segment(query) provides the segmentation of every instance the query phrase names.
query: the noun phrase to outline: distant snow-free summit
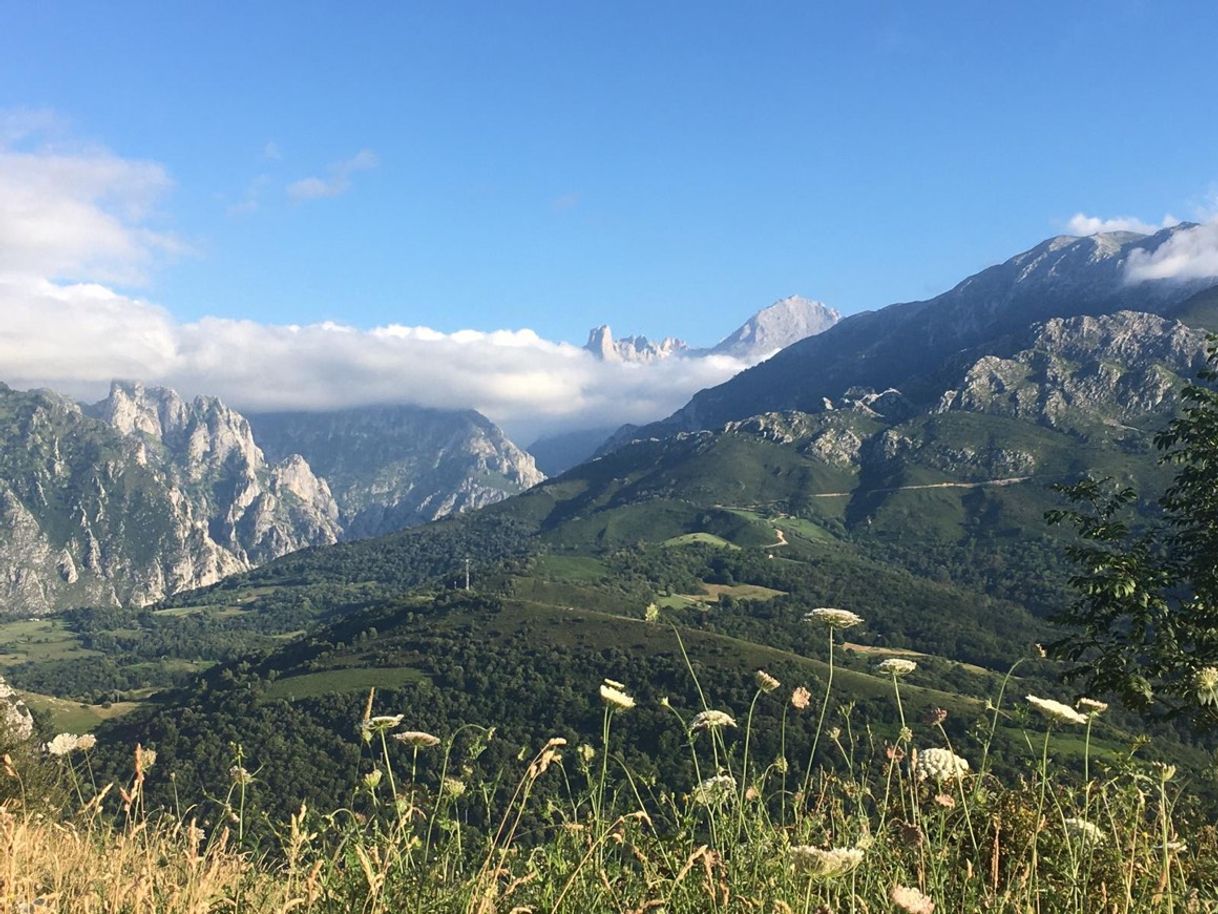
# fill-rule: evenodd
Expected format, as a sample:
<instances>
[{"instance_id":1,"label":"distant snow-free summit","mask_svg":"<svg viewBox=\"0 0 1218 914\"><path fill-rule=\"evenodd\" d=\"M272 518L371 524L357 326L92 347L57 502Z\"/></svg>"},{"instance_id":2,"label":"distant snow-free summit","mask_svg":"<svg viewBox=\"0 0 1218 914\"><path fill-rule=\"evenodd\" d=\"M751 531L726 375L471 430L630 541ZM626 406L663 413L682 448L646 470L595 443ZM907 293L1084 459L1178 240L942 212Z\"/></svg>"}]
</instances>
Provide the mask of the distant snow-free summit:
<instances>
[{"instance_id":1,"label":"distant snow-free summit","mask_svg":"<svg viewBox=\"0 0 1218 914\"><path fill-rule=\"evenodd\" d=\"M609 326L602 325L591 330L585 348L599 359L608 362L651 363L674 356L689 357L704 357L710 355L725 355L750 363L757 362L798 341L829 329L841 319L840 313L822 302L795 295L781 299L759 311L715 346L705 349L694 349L678 338L668 337L654 342L643 336L632 336L615 339Z\"/></svg>"}]
</instances>

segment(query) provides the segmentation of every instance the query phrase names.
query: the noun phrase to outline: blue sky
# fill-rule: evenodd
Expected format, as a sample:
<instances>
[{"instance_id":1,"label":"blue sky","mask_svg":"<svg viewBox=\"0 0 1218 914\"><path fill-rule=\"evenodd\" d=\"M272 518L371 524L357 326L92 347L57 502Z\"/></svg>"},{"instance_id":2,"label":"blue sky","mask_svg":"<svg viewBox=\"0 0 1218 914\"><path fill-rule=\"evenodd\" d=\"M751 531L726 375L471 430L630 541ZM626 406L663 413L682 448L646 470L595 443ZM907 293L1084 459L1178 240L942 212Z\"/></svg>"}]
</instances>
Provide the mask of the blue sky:
<instances>
[{"instance_id":1,"label":"blue sky","mask_svg":"<svg viewBox=\"0 0 1218 914\"><path fill-rule=\"evenodd\" d=\"M531 327L547 338L581 341L591 324L711 343L768 301L798 291L849 312L939 292L969 273L1062 230L1074 214L1190 217L1210 206L1218 174L1218 91L1212 70L1218 8L1210 3L1003 4L567 3L281 4L7 4L0 48L0 109L54 112L73 141L101 144L121 158L159 163L172 182L140 224L183 241L190 251L159 259L132 290L186 321L207 315L299 324L337 318L365 327L394 322L453 330Z\"/></svg>"}]
</instances>

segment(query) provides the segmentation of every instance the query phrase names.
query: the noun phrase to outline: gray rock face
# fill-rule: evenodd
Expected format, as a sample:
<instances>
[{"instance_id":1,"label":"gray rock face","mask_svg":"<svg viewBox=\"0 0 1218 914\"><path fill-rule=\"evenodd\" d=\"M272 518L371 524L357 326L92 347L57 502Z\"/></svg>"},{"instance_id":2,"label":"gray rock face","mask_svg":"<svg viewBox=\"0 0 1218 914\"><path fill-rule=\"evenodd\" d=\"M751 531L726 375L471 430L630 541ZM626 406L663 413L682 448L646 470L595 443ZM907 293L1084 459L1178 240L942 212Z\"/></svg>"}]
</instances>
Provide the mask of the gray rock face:
<instances>
[{"instance_id":1,"label":"gray rock face","mask_svg":"<svg viewBox=\"0 0 1218 914\"><path fill-rule=\"evenodd\" d=\"M33 614L79 605L145 605L177 591L205 585L304 546L337 541L337 507L326 486L299 458L271 466L254 443L247 421L218 400L203 397L186 403L174 391L115 383L107 400L86 409L49 391L19 392L0 385L0 546L0 614Z\"/></svg>"},{"instance_id":2,"label":"gray rock face","mask_svg":"<svg viewBox=\"0 0 1218 914\"><path fill-rule=\"evenodd\" d=\"M28 740L33 736L34 724L31 712L4 679L0 676L0 748Z\"/></svg>"},{"instance_id":3,"label":"gray rock face","mask_svg":"<svg viewBox=\"0 0 1218 914\"><path fill-rule=\"evenodd\" d=\"M1179 391L1205 362L1205 332L1153 314L1123 311L1108 315L1052 319L1034 328L1030 346L1010 357L984 356L967 368L957 387L944 392L935 411L963 410L1029 419L1051 427L1132 422L1148 414L1168 413L1176 407Z\"/></svg>"},{"instance_id":4,"label":"gray rock face","mask_svg":"<svg viewBox=\"0 0 1218 914\"><path fill-rule=\"evenodd\" d=\"M321 412L263 414L251 416L255 435L273 460L300 454L329 484L337 502L344 539L377 535L493 503L545 480L531 457L519 448L493 423L475 411L446 411L407 406L381 406Z\"/></svg>"},{"instance_id":5,"label":"gray rock face","mask_svg":"<svg viewBox=\"0 0 1218 914\"><path fill-rule=\"evenodd\" d=\"M673 337L667 337L655 343L642 336L633 336L614 339L609 325L602 325L591 330L584 348L602 361L611 362L648 363L688 352L687 343Z\"/></svg>"},{"instance_id":6,"label":"gray rock face","mask_svg":"<svg viewBox=\"0 0 1218 914\"><path fill-rule=\"evenodd\" d=\"M796 342L829 329L841 319L840 313L821 302L794 295L779 300L758 312L735 331L709 350L708 353L727 355L746 361L753 362L770 355Z\"/></svg>"}]
</instances>

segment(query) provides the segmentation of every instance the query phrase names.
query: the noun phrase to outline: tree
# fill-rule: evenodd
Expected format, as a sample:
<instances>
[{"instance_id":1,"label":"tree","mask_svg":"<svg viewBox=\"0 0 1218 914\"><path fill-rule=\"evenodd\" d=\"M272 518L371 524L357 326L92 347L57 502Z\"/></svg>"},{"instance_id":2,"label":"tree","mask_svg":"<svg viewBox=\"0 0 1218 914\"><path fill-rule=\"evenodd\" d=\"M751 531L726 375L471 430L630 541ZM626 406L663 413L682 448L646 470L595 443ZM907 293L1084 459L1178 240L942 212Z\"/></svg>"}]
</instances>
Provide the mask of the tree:
<instances>
[{"instance_id":1,"label":"tree","mask_svg":"<svg viewBox=\"0 0 1218 914\"><path fill-rule=\"evenodd\" d=\"M1049 647L1054 654L1074 663L1065 675L1085 682L1089 691L1113 691L1129 706L1189 719L1200 726L1218 726L1218 389L1218 336L1210 336L1206 365L1182 394L1182 412L1154 440L1164 463L1180 467L1173 482L1159 500L1161 522L1136 531L1128 518L1137 495L1131 488L1115 489L1111 479L1088 479L1071 486L1058 486L1075 507L1047 512L1048 523L1073 525L1081 540L1066 550L1079 571L1069 579L1079 598L1055 619L1072 630Z\"/></svg>"}]
</instances>

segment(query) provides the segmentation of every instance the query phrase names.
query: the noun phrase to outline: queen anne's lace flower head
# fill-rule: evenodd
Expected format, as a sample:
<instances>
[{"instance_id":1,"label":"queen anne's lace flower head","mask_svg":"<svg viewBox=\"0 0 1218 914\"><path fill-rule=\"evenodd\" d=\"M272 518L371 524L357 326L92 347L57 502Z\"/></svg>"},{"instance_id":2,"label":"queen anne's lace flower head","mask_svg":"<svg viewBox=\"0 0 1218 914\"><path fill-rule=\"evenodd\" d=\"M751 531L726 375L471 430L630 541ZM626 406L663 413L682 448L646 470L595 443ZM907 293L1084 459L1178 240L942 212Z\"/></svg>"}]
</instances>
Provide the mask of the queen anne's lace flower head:
<instances>
[{"instance_id":1,"label":"queen anne's lace flower head","mask_svg":"<svg viewBox=\"0 0 1218 914\"><path fill-rule=\"evenodd\" d=\"M734 777L727 775L718 775L704 780L693 789L691 796L693 802L699 805L710 807L717 807L725 804L735 797L737 788L737 783Z\"/></svg>"},{"instance_id":2,"label":"queen anne's lace flower head","mask_svg":"<svg viewBox=\"0 0 1218 914\"><path fill-rule=\"evenodd\" d=\"M878 664L876 668L879 672L898 677L906 675L914 671L917 667L916 662L903 658L892 657L883 660Z\"/></svg>"},{"instance_id":3,"label":"queen anne's lace flower head","mask_svg":"<svg viewBox=\"0 0 1218 914\"><path fill-rule=\"evenodd\" d=\"M1081 697L1076 702L1077 709L1094 717L1108 710L1109 705L1104 702L1085 697Z\"/></svg>"},{"instance_id":4,"label":"queen anne's lace flower head","mask_svg":"<svg viewBox=\"0 0 1218 914\"><path fill-rule=\"evenodd\" d=\"M706 730L733 728L737 726L735 719L725 712L717 710L706 710L696 715L690 725L690 732L696 732Z\"/></svg>"},{"instance_id":5,"label":"queen anne's lace flower head","mask_svg":"<svg viewBox=\"0 0 1218 914\"><path fill-rule=\"evenodd\" d=\"M760 669L756 671L755 678L758 688L764 692L771 692L779 688L781 684L779 680L765 671Z\"/></svg>"},{"instance_id":6,"label":"queen anne's lace flower head","mask_svg":"<svg viewBox=\"0 0 1218 914\"><path fill-rule=\"evenodd\" d=\"M79 748L79 736L65 732L57 735L49 742L45 745L45 749L48 754L57 757L66 757Z\"/></svg>"},{"instance_id":7,"label":"queen anne's lace flower head","mask_svg":"<svg viewBox=\"0 0 1218 914\"><path fill-rule=\"evenodd\" d=\"M600 687L599 693L603 703L613 709L626 710L636 707L634 698L624 691L624 686L616 681L605 679Z\"/></svg>"},{"instance_id":8,"label":"queen anne's lace flower head","mask_svg":"<svg viewBox=\"0 0 1218 914\"><path fill-rule=\"evenodd\" d=\"M945 748L931 748L917 751L913 763L913 774L918 781L929 780L939 783L961 780L968 774L970 767L968 761Z\"/></svg>"},{"instance_id":9,"label":"queen anne's lace flower head","mask_svg":"<svg viewBox=\"0 0 1218 914\"><path fill-rule=\"evenodd\" d=\"M791 697L791 704L797 710L803 710L807 708L811 699L811 694L807 688L800 686L793 690Z\"/></svg>"},{"instance_id":10,"label":"queen anne's lace flower head","mask_svg":"<svg viewBox=\"0 0 1218 914\"><path fill-rule=\"evenodd\" d=\"M824 849L806 845L792 846L790 852L791 863L797 872L815 879L829 879L845 875L859 866L864 858L864 851L858 848L838 848Z\"/></svg>"},{"instance_id":11,"label":"queen anne's lace flower head","mask_svg":"<svg viewBox=\"0 0 1218 914\"><path fill-rule=\"evenodd\" d=\"M441 742L439 738L431 734L421 731L405 731L393 734L392 738L404 744L413 748L429 748L437 746Z\"/></svg>"},{"instance_id":12,"label":"queen anne's lace flower head","mask_svg":"<svg viewBox=\"0 0 1218 914\"><path fill-rule=\"evenodd\" d=\"M890 899L896 908L908 914L933 914L935 907L934 901L916 888L897 885L894 885L890 892Z\"/></svg>"},{"instance_id":13,"label":"queen anne's lace flower head","mask_svg":"<svg viewBox=\"0 0 1218 914\"><path fill-rule=\"evenodd\" d=\"M861 624L864 620L856 614L848 610L827 607L814 609L804 615L804 621L820 624L832 629L845 629Z\"/></svg>"},{"instance_id":14,"label":"queen anne's lace flower head","mask_svg":"<svg viewBox=\"0 0 1218 914\"><path fill-rule=\"evenodd\" d=\"M1040 698L1029 694L1026 699L1034 708L1047 718L1060 723L1077 724L1086 724L1088 720L1087 715L1083 714L1066 704L1050 699Z\"/></svg>"},{"instance_id":15,"label":"queen anne's lace flower head","mask_svg":"<svg viewBox=\"0 0 1218 914\"><path fill-rule=\"evenodd\" d=\"M1073 817L1064 819L1066 830L1086 844L1098 844L1103 842L1105 838L1103 831L1096 825L1082 818Z\"/></svg>"},{"instance_id":16,"label":"queen anne's lace flower head","mask_svg":"<svg viewBox=\"0 0 1218 914\"><path fill-rule=\"evenodd\" d=\"M365 742L370 741L373 735L385 733L399 726L404 718L402 714L396 715L383 715L371 717L361 722L361 735Z\"/></svg>"},{"instance_id":17,"label":"queen anne's lace flower head","mask_svg":"<svg viewBox=\"0 0 1218 914\"><path fill-rule=\"evenodd\" d=\"M76 748L81 751L89 751L96 747L97 739L95 735L91 733L86 733L77 737L77 744Z\"/></svg>"}]
</instances>

